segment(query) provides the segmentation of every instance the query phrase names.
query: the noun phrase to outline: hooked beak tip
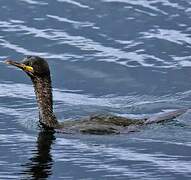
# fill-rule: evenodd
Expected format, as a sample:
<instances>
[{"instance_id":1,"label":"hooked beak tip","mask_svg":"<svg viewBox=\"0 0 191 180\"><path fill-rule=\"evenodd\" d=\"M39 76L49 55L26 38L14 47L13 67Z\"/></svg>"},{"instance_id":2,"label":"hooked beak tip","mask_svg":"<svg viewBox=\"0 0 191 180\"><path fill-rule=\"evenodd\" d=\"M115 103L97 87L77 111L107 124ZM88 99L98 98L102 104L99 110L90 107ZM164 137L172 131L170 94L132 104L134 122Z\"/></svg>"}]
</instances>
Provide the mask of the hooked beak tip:
<instances>
[{"instance_id":1,"label":"hooked beak tip","mask_svg":"<svg viewBox=\"0 0 191 180\"><path fill-rule=\"evenodd\" d=\"M3 63L7 64L11 64L11 60L7 60L3 61Z\"/></svg>"},{"instance_id":2,"label":"hooked beak tip","mask_svg":"<svg viewBox=\"0 0 191 180\"><path fill-rule=\"evenodd\" d=\"M10 60L5 60L4 63L10 65L17 67L22 69L23 68L23 64Z\"/></svg>"}]
</instances>

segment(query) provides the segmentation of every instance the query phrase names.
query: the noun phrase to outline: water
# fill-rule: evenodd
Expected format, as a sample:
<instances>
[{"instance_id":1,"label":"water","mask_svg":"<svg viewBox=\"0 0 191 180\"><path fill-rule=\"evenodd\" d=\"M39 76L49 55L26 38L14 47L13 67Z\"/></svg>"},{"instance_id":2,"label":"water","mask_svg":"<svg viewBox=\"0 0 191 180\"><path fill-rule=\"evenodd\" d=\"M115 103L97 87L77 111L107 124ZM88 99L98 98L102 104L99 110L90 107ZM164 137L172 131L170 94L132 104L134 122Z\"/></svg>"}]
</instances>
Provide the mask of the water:
<instances>
[{"instance_id":1,"label":"water","mask_svg":"<svg viewBox=\"0 0 191 180\"><path fill-rule=\"evenodd\" d=\"M60 121L69 118L75 118L94 113L110 112L121 115L142 116L180 108L191 107L191 92L190 88L191 66L191 35L191 2L187 0L99 0L95 1L81 0L20 0L14 1L0 1L0 107L0 179L90 179L152 179L185 180L191 178L191 119L190 112L169 123L151 125L139 131L128 135L110 136L72 136L59 134L53 135L42 132L37 128L38 114L32 85L29 79L23 72L9 67L1 62L8 58L19 60L26 55L38 55L47 59L50 65L54 90L55 111Z\"/></svg>"}]
</instances>

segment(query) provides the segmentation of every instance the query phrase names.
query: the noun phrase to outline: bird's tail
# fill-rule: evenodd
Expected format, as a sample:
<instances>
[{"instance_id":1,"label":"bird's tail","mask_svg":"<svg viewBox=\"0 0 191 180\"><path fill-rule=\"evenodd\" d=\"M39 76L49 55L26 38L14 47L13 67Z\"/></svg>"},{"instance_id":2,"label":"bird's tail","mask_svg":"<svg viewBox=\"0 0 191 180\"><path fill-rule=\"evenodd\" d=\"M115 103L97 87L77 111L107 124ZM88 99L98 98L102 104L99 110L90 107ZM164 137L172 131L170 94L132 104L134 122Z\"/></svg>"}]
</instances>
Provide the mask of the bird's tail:
<instances>
[{"instance_id":1,"label":"bird's tail","mask_svg":"<svg viewBox=\"0 0 191 180\"><path fill-rule=\"evenodd\" d=\"M150 117L146 120L144 124L149 124L162 122L173 119L185 113L188 109L177 109L179 110L169 111L171 112L166 112L154 115Z\"/></svg>"}]
</instances>

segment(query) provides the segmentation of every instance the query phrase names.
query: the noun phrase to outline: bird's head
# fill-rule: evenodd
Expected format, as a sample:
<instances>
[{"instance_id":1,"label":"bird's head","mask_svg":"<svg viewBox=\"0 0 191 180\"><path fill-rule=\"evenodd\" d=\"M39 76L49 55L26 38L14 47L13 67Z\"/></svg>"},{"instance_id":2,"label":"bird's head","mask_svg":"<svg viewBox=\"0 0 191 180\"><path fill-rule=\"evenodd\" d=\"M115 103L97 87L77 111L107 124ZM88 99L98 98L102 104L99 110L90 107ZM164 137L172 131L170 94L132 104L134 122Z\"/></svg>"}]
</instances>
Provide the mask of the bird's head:
<instances>
[{"instance_id":1,"label":"bird's head","mask_svg":"<svg viewBox=\"0 0 191 180\"><path fill-rule=\"evenodd\" d=\"M18 62L10 60L6 60L5 63L11 65L12 65L18 68L23 70L25 72L32 78L39 77L43 77L48 75L49 77L50 72L48 64L44 59L37 56L29 56L25 57L21 62Z\"/></svg>"},{"instance_id":2,"label":"bird's head","mask_svg":"<svg viewBox=\"0 0 191 180\"><path fill-rule=\"evenodd\" d=\"M5 63L9 65L12 65L24 71L31 79L33 83L39 108L40 122L45 129L52 129L58 126L58 123L55 116L53 112L53 105L52 94L51 81L50 72L48 64L44 59L37 56L27 56L20 62L18 62L10 60L6 60Z\"/></svg>"}]
</instances>

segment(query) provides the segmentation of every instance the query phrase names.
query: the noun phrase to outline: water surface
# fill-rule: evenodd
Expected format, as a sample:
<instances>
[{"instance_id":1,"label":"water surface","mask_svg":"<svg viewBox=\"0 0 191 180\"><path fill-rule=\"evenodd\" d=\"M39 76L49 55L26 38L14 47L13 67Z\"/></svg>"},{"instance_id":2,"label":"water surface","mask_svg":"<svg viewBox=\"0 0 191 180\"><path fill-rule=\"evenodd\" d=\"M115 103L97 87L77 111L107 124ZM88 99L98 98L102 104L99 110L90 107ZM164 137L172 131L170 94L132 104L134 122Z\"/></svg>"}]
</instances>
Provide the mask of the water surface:
<instances>
[{"instance_id":1,"label":"water surface","mask_svg":"<svg viewBox=\"0 0 191 180\"><path fill-rule=\"evenodd\" d=\"M152 125L137 132L128 135L110 136L72 136L59 134L55 135L45 133L39 130L37 125L38 119L38 113L32 85L29 79L23 72L9 67L2 63L5 58L20 59L27 55L37 55L46 58L50 65L54 91L55 112L61 122L68 118L75 118L96 113L112 113L124 116L145 116L180 108L191 107L191 92L190 88L191 80L191 53L191 2L187 0L136 0L99 0L95 1L81 0L20 0L14 1L8 0L0 2L0 106L0 179L120 179L151 179L186 180L191 178L191 158L190 154L191 148L191 116L189 112L170 123Z\"/></svg>"}]
</instances>

